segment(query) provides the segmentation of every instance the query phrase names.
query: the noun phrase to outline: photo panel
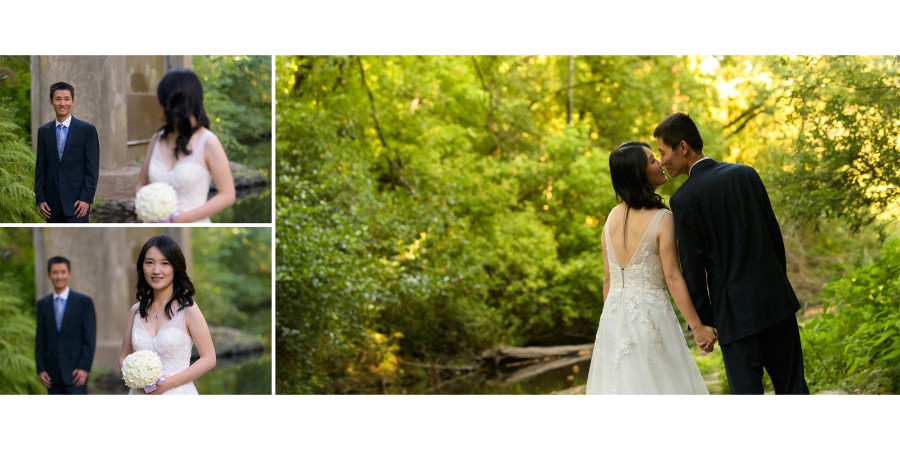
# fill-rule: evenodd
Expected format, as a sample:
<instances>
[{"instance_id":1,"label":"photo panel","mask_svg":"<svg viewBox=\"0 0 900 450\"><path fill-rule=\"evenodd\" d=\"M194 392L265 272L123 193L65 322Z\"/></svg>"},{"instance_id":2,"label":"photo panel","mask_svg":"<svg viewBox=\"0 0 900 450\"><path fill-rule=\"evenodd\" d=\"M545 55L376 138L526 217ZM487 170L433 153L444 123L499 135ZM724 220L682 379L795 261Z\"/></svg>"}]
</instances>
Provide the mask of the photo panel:
<instances>
[{"instance_id":1,"label":"photo panel","mask_svg":"<svg viewBox=\"0 0 900 450\"><path fill-rule=\"evenodd\" d=\"M121 395L141 392L127 388L120 365L124 357L146 349L157 355L162 376L171 380L165 391L221 395L271 395L272 362L271 319L272 248L270 227L115 227L0 227L3 272L2 276L4 339L8 344L3 347L4 394L45 394L83 387L70 374L78 369L87 371L87 395ZM174 300L168 315L157 297ZM51 389L42 385L42 371L51 379ZM54 294L67 297L61 311Z\"/></svg>"},{"instance_id":2,"label":"photo panel","mask_svg":"<svg viewBox=\"0 0 900 450\"><path fill-rule=\"evenodd\" d=\"M267 224L272 222L272 148L271 55L88 55L13 55L0 57L0 118L3 122L2 148L4 159L0 191L7 200L0 204L0 220L5 223L126 223L167 221L173 223L244 223ZM144 194L138 195L143 186L152 185Z\"/></svg>"}]
</instances>

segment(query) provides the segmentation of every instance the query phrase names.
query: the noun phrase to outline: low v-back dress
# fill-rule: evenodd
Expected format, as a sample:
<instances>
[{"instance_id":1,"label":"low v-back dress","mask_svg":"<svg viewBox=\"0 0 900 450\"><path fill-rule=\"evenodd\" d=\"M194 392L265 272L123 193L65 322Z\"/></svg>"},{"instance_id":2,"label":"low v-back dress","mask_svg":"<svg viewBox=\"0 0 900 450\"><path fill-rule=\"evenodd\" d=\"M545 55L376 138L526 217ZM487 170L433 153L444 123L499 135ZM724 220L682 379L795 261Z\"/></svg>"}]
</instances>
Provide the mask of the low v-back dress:
<instances>
[{"instance_id":1,"label":"low v-back dress","mask_svg":"<svg viewBox=\"0 0 900 450\"><path fill-rule=\"evenodd\" d=\"M651 220L630 261L623 267L617 259L609 234L609 219L604 227L610 282L610 288L602 311L586 387L586 394L708 394L707 388L685 339L670 301L656 237L660 222L665 214L671 214L669 210L659 209Z\"/></svg>"}]
</instances>

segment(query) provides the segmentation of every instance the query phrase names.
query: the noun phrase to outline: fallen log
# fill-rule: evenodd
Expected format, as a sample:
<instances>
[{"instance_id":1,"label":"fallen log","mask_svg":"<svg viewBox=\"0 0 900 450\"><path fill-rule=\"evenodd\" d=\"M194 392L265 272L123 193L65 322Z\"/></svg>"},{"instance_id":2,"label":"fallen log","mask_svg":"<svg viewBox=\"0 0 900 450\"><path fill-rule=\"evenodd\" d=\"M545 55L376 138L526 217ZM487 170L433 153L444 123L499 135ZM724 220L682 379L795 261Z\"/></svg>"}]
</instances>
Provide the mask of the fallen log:
<instances>
[{"instance_id":1,"label":"fallen log","mask_svg":"<svg viewBox=\"0 0 900 450\"><path fill-rule=\"evenodd\" d=\"M546 358L555 358L569 356L579 356L590 355L593 350L594 344L584 344L580 345L570 345L538 347L501 347L490 349L482 353L481 357L484 361L492 363L495 367L499 367L501 363L512 361L533 360L538 363Z\"/></svg>"},{"instance_id":2,"label":"fallen log","mask_svg":"<svg viewBox=\"0 0 900 450\"><path fill-rule=\"evenodd\" d=\"M556 358L551 361L534 364L507 374L501 374L499 379L490 381L489 384L502 386L516 383L523 380L528 379L546 372L589 360L591 359L592 353L587 354Z\"/></svg>"}]
</instances>

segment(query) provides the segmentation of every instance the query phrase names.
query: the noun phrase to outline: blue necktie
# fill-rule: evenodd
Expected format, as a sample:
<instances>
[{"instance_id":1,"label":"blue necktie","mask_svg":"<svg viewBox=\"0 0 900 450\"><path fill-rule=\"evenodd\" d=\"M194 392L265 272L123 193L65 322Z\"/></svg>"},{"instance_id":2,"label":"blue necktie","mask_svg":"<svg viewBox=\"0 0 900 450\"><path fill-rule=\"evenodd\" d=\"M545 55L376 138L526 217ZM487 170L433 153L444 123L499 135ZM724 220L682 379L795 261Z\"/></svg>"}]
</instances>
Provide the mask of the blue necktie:
<instances>
[{"instance_id":1,"label":"blue necktie","mask_svg":"<svg viewBox=\"0 0 900 450\"><path fill-rule=\"evenodd\" d=\"M67 128L64 124L59 124L57 133L58 151L59 160L61 161L67 135Z\"/></svg>"},{"instance_id":2,"label":"blue necktie","mask_svg":"<svg viewBox=\"0 0 900 450\"><path fill-rule=\"evenodd\" d=\"M63 317L64 310L63 305L63 301L62 297L56 297L55 302L55 315L57 330L59 331L61 328L61 324Z\"/></svg>"}]
</instances>

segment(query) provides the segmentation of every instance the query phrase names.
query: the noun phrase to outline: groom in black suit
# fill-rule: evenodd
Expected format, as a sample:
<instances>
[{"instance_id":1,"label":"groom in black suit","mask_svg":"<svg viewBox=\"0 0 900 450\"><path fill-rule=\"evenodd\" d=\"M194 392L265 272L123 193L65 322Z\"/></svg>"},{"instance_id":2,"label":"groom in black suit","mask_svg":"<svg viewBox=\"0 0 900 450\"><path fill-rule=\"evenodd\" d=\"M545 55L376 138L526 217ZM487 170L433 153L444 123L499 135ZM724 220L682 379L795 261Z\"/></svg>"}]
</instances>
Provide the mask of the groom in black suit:
<instances>
[{"instance_id":1,"label":"groom in black suit","mask_svg":"<svg viewBox=\"0 0 900 450\"><path fill-rule=\"evenodd\" d=\"M67 283L72 273L69 260L58 256L48 260L48 276L54 285L54 292L37 301L37 329L35 337L35 360L37 371L49 394L87 394L88 375L91 369L96 340L96 320L94 307L91 298L70 289Z\"/></svg>"},{"instance_id":2,"label":"groom in black suit","mask_svg":"<svg viewBox=\"0 0 900 450\"><path fill-rule=\"evenodd\" d=\"M96 191L99 173L99 142L97 130L93 125L75 118L70 114L75 102L74 87L67 83L61 82L52 85L50 89L50 102L55 111L56 119L42 126L38 130L35 176L35 197L40 210L49 223L89 223L89 210Z\"/></svg>"},{"instance_id":3,"label":"groom in black suit","mask_svg":"<svg viewBox=\"0 0 900 450\"><path fill-rule=\"evenodd\" d=\"M675 113L665 118L654 131L662 163L672 177L685 174L689 177L671 198L671 202L683 275L698 314L703 324L717 328L731 394L763 394L763 367L769 375L777 394L809 394L803 371L803 361L796 312L801 308L786 274L786 257L782 236L765 188L757 172L750 166L713 161L702 153L703 142L695 123L684 113Z\"/></svg>"}]
</instances>

